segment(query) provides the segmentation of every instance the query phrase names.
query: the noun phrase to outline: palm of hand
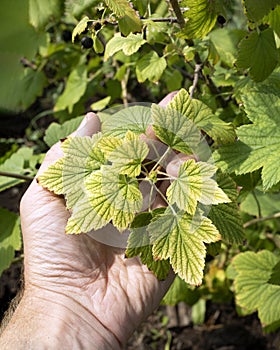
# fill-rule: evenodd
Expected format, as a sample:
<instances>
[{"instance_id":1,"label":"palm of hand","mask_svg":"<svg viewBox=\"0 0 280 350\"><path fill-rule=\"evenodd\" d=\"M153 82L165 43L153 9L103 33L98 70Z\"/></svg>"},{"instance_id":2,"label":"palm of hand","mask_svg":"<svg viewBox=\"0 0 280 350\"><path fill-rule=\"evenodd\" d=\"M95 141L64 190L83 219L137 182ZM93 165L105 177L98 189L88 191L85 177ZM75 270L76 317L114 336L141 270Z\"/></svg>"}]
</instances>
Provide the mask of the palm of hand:
<instances>
[{"instance_id":1,"label":"palm of hand","mask_svg":"<svg viewBox=\"0 0 280 350\"><path fill-rule=\"evenodd\" d=\"M159 303L172 281L172 273L166 281L159 281L137 258L125 259L123 250L101 244L86 235L75 236L65 235L64 231L69 214L65 207L63 199L52 194L33 181L26 193L21 204L21 212L25 251L25 279L26 287L31 286L39 291L43 289L59 293L73 299L94 316L104 327L109 329L122 343L135 328ZM57 143L48 154L40 170L42 171L55 160L62 156L62 151Z\"/></svg>"}]
</instances>

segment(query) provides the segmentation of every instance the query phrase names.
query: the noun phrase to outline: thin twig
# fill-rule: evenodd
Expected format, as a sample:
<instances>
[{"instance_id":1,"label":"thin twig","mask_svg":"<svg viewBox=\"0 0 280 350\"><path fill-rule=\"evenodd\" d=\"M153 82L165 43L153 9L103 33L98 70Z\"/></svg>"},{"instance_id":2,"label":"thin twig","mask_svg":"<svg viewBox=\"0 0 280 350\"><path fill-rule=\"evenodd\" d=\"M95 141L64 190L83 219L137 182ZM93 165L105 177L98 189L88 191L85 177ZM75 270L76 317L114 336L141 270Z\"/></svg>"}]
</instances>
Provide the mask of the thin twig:
<instances>
[{"instance_id":1,"label":"thin twig","mask_svg":"<svg viewBox=\"0 0 280 350\"><path fill-rule=\"evenodd\" d=\"M202 67L202 64L196 64L195 67L194 73L193 82L190 93L190 98L193 98L194 92L197 86L198 82L199 74Z\"/></svg>"},{"instance_id":2,"label":"thin twig","mask_svg":"<svg viewBox=\"0 0 280 350\"><path fill-rule=\"evenodd\" d=\"M275 219L280 218L280 212L279 212L275 213L275 214L263 217L259 217L251 220L243 224L243 227L246 228L256 223L265 221Z\"/></svg>"},{"instance_id":3,"label":"thin twig","mask_svg":"<svg viewBox=\"0 0 280 350\"><path fill-rule=\"evenodd\" d=\"M182 14L179 4L177 0L170 0L170 3L177 18L178 22L178 23L182 29L183 27L184 29L185 24L185 20Z\"/></svg>"},{"instance_id":4,"label":"thin twig","mask_svg":"<svg viewBox=\"0 0 280 350\"><path fill-rule=\"evenodd\" d=\"M0 176L2 176L14 178L23 180L28 181L32 181L34 178L30 176L26 175L25 175L14 173L2 171L0 171Z\"/></svg>"}]
</instances>

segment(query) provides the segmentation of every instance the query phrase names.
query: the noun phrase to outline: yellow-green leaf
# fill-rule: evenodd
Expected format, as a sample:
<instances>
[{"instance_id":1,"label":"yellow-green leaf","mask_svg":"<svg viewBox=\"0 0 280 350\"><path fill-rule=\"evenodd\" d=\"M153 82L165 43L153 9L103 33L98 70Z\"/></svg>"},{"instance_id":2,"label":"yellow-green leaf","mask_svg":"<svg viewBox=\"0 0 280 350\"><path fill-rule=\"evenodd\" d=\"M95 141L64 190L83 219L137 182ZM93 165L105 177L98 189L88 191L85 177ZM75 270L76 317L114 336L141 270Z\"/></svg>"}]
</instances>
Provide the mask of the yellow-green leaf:
<instances>
[{"instance_id":1,"label":"yellow-green leaf","mask_svg":"<svg viewBox=\"0 0 280 350\"><path fill-rule=\"evenodd\" d=\"M177 203L176 204L179 208L188 212L189 214L194 215L197 207L198 202L207 205L217 205L215 204L230 202L230 200L226 194L218 186L217 182L212 178L216 171L216 167L211 164L203 162L196 162L192 159L185 162L180 166L178 176L167 189L167 198L171 204Z\"/></svg>"}]
</instances>

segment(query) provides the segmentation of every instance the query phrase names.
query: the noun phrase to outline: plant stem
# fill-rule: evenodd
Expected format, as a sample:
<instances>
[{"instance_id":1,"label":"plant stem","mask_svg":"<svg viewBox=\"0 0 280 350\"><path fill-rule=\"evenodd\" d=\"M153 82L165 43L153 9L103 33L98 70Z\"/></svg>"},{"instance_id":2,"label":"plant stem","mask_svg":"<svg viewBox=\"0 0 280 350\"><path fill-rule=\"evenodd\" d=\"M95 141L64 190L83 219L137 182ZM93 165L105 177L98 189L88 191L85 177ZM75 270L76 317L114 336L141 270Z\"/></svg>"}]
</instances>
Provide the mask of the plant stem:
<instances>
[{"instance_id":1,"label":"plant stem","mask_svg":"<svg viewBox=\"0 0 280 350\"><path fill-rule=\"evenodd\" d=\"M196 64L195 67L194 73L193 82L190 93L190 98L193 98L193 95L195 90L198 83L199 74L202 67L202 64Z\"/></svg>"},{"instance_id":2,"label":"plant stem","mask_svg":"<svg viewBox=\"0 0 280 350\"><path fill-rule=\"evenodd\" d=\"M256 223L265 221L275 219L280 218L280 212L279 212L275 213L275 214L264 217L259 217L251 220L243 224L243 227L246 228Z\"/></svg>"},{"instance_id":3,"label":"plant stem","mask_svg":"<svg viewBox=\"0 0 280 350\"><path fill-rule=\"evenodd\" d=\"M142 21L146 21L159 22L163 22L178 23L178 21L177 17L165 17L161 18L148 18L142 19Z\"/></svg>"},{"instance_id":4,"label":"plant stem","mask_svg":"<svg viewBox=\"0 0 280 350\"><path fill-rule=\"evenodd\" d=\"M34 178L30 176L26 175L18 174L9 172L1 171L0 172L0 176L2 176L14 178L23 180L28 181L32 181Z\"/></svg>"},{"instance_id":5,"label":"plant stem","mask_svg":"<svg viewBox=\"0 0 280 350\"><path fill-rule=\"evenodd\" d=\"M184 28L185 24L185 20L183 16L179 5L177 0L170 0L170 3L173 9L178 21L178 25L179 24L181 28Z\"/></svg>"}]
</instances>

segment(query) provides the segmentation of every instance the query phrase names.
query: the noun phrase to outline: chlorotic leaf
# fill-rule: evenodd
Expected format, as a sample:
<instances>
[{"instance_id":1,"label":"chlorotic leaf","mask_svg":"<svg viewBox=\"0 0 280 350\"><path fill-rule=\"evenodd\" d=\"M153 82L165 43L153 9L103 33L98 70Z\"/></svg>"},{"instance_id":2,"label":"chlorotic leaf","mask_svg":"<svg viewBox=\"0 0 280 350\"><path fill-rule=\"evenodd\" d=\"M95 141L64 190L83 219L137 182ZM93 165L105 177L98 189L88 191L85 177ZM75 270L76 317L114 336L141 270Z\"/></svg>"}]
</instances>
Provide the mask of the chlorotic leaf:
<instances>
[{"instance_id":1,"label":"chlorotic leaf","mask_svg":"<svg viewBox=\"0 0 280 350\"><path fill-rule=\"evenodd\" d=\"M195 162L192 158L182 164L179 169L178 176L167 189L167 198L170 204L176 203L179 209L186 210L189 214L194 215L197 207L197 203L199 202L205 205L209 205L230 202L229 198L212 178L216 171L216 167L211 164L203 162Z\"/></svg>"},{"instance_id":2,"label":"chlorotic leaf","mask_svg":"<svg viewBox=\"0 0 280 350\"><path fill-rule=\"evenodd\" d=\"M75 27L72 33L72 42L74 43L76 36L80 35L80 34L86 30L89 21L89 17L87 16L86 16L82 18Z\"/></svg>"},{"instance_id":3,"label":"chlorotic leaf","mask_svg":"<svg viewBox=\"0 0 280 350\"><path fill-rule=\"evenodd\" d=\"M197 153L195 151L201 140L201 135L199 131L196 127L193 122L183 115L178 111L172 108L165 108L158 106L160 105L153 104L151 110L152 112L153 126L156 136L170 147L187 154Z\"/></svg>"},{"instance_id":4,"label":"chlorotic leaf","mask_svg":"<svg viewBox=\"0 0 280 350\"><path fill-rule=\"evenodd\" d=\"M113 38L109 40L106 46L104 57L105 62L109 57L110 57L114 55L118 51L122 50L125 55L129 56L138 51L141 46L146 43L146 40L144 40L141 34L133 34L131 33L126 37L121 36L120 33L116 33Z\"/></svg>"},{"instance_id":5,"label":"chlorotic leaf","mask_svg":"<svg viewBox=\"0 0 280 350\"><path fill-rule=\"evenodd\" d=\"M262 177L264 189L267 190L280 181L280 168L272 165L280 163L280 156L279 151L280 143L279 122L280 104L279 96L275 95L268 91L264 92L262 91L252 91L247 93L242 97L248 117L254 124L243 125L237 129L237 135L239 139L236 143L222 146L214 155L217 165L221 167L223 171L234 172L237 174L244 174L262 168Z\"/></svg>"},{"instance_id":6,"label":"chlorotic leaf","mask_svg":"<svg viewBox=\"0 0 280 350\"><path fill-rule=\"evenodd\" d=\"M235 131L233 126L231 123L227 123L215 116L212 112L209 107L200 101L195 99L192 100L193 110L193 117L190 117L198 128L202 130L212 138L212 139L218 143L230 143L234 141L236 137Z\"/></svg>"},{"instance_id":7,"label":"chlorotic leaf","mask_svg":"<svg viewBox=\"0 0 280 350\"><path fill-rule=\"evenodd\" d=\"M106 158L111 162L112 162L112 166L116 172L120 174L124 174L131 177L135 177L140 174L142 161L145 159L149 152L149 149L146 143L143 141L136 135L130 132L127 132L126 137L121 144L114 149Z\"/></svg>"},{"instance_id":8,"label":"chlorotic leaf","mask_svg":"<svg viewBox=\"0 0 280 350\"><path fill-rule=\"evenodd\" d=\"M251 252L240 253L233 259L233 266L237 273L234 283L237 304L244 308L247 312L251 313L258 310L258 315L263 326L268 326L280 321L280 310L279 306L280 294L280 285L271 283L270 280L274 268L279 262L279 257L276 257L272 252L265 250L257 253Z\"/></svg>"},{"instance_id":9,"label":"chlorotic leaf","mask_svg":"<svg viewBox=\"0 0 280 350\"><path fill-rule=\"evenodd\" d=\"M164 260L169 259L172 267L175 273L189 284L198 285L202 283L204 265L205 265L206 248L204 243L209 243L217 241L221 238L217 229L208 218L204 217L199 214L194 217L182 211L173 212L169 207L166 212L157 217L149 224L148 229L151 236L151 241L153 245L153 253L154 259Z\"/></svg>"},{"instance_id":10,"label":"chlorotic leaf","mask_svg":"<svg viewBox=\"0 0 280 350\"><path fill-rule=\"evenodd\" d=\"M112 220L114 226L121 230L126 229L133 220L136 213L140 211L143 199L137 181L124 175L121 175L116 172L113 167L106 165L101 167L101 170L94 172L86 179L85 186L90 203L94 211L105 220L108 222Z\"/></svg>"},{"instance_id":11,"label":"chlorotic leaf","mask_svg":"<svg viewBox=\"0 0 280 350\"><path fill-rule=\"evenodd\" d=\"M136 72L137 80L141 83L147 80L148 80L152 82L157 82L160 78L164 71L167 65L166 61L164 57L159 57L157 53L154 51L150 51L150 52L141 57L136 63Z\"/></svg>"},{"instance_id":12,"label":"chlorotic leaf","mask_svg":"<svg viewBox=\"0 0 280 350\"><path fill-rule=\"evenodd\" d=\"M147 127L152 123L151 116L151 111L149 107L145 106L131 106L121 110L117 112L112 115L110 115L103 121L102 126L102 131L104 134L108 134L119 137L124 137L127 131L130 131L136 134L145 134Z\"/></svg>"},{"instance_id":13,"label":"chlorotic leaf","mask_svg":"<svg viewBox=\"0 0 280 350\"><path fill-rule=\"evenodd\" d=\"M252 78L257 82L261 82L270 75L276 66L279 61L279 57L276 45L273 29L269 28L264 30L259 33L256 31L252 32L240 42L238 55L236 63L239 68L249 69L249 73Z\"/></svg>"},{"instance_id":14,"label":"chlorotic leaf","mask_svg":"<svg viewBox=\"0 0 280 350\"><path fill-rule=\"evenodd\" d=\"M217 17L218 16L217 1L199 0L185 0L181 2L180 6L185 7L189 9L184 12L184 16L187 20L185 27L180 35L186 38L192 39L197 38L203 38L209 33L216 23Z\"/></svg>"},{"instance_id":15,"label":"chlorotic leaf","mask_svg":"<svg viewBox=\"0 0 280 350\"><path fill-rule=\"evenodd\" d=\"M19 217L18 215L4 208L0 208L0 219L1 223L0 240L0 257L1 255L0 264L0 276L3 271L9 267L13 260L15 256L15 251L19 251L22 246Z\"/></svg>"}]
</instances>

